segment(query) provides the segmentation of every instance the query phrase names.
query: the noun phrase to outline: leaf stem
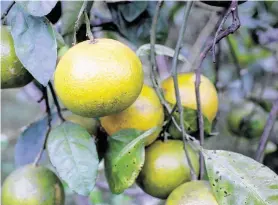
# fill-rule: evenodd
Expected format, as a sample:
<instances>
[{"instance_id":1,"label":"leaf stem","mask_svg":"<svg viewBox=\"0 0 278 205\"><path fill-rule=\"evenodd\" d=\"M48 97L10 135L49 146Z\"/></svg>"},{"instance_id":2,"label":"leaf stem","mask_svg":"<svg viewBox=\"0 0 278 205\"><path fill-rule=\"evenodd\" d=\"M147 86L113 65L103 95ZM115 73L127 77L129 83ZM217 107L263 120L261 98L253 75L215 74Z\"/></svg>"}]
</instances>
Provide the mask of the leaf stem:
<instances>
[{"instance_id":1,"label":"leaf stem","mask_svg":"<svg viewBox=\"0 0 278 205\"><path fill-rule=\"evenodd\" d=\"M189 164L190 168L191 179L196 181L197 177L194 168L189 157L189 156L186 145L187 145L187 141L191 139L190 138L185 131L184 125L183 108L180 95L178 82L177 71L177 66L178 56L181 49L186 28L190 11L193 3L193 1L188 1L184 10L184 15L182 25L179 33L178 40L176 45L175 52L172 63L171 73L173 78L175 91L176 100L180 117L180 124L182 136L184 144L184 149L188 164Z\"/></svg>"},{"instance_id":2,"label":"leaf stem","mask_svg":"<svg viewBox=\"0 0 278 205\"><path fill-rule=\"evenodd\" d=\"M263 133L260 139L260 140L255 157L255 158L258 162L262 162L263 161L264 151L266 147L267 142L276 119L278 114L278 97L273 104L272 108L269 114L266 125L265 125Z\"/></svg>"},{"instance_id":3,"label":"leaf stem","mask_svg":"<svg viewBox=\"0 0 278 205\"><path fill-rule=\"evenodd\" d=\"M51 126L52 116L49 103L48 95L47 91L47 87L43 87L43 89L42 90L46 105L46 111L48 119L48 126L47 131L45 136L43 145L40 150L33 163L34 166L38 166L38 163L41 158L42 155L45 148L45 145L49 134L51 130Z\"/></svg>"},{"instance_id":4,"label":"leaf stem","mask_svg":"<svg viewBox=\"0 0 278 205\"><path fill-rule=\"evenodd\" d=\"M11 9L15 4L17 2L13 1L12 1L10 5L8 6L6 10L1 16L1 21L3 21L6 17Z\"/></svg>"},{"instance_id":5,"label":"leaf stem","mask_svg":"<svg viewBox=\"0 0 278 205\"><path fill-rule=\"evenodd\" d=\"M61 108L58 101L57 96L51 82L48 83L54 102L55 105L57 109L58 115L62 122L65 122L66 121L62 114L61 109Z\"/></svg>"},{"instance_id":6,"label":"leaf stem","mask_svg":"<svg viewBox=\"0 0 278 205\"><path fill-rule=\"evenodd\" d=\"M95 40L90 27L90 21L86 10L85 8L84 13L86 28L86 33L88 37L89 38L91 43L95 43L97 41Z\"/></svg>"},{"instance_id":7,"label":"leaf stem","mask_svg":"<svg viewBox=\"0 0 278 205\"><path fill-rule=\"evenodd\" d=\"M212 43L209 43L201 54L200 57L200 61L198 66L195 72L196 73L195 86L195 90L197 106L198 116L198 123L200 139L200 145L203 146L204 140L204 123L203 119L202 112L200 97L200 86L201 80L200 81L201 71L201 66L207 54L211 49L212 48L214 54L214 48L216 43L217 43L222 39L230 34L235 32L240 26L240 21L238 15L238 11L237 6L238 8L237 0L232 0L232 2L229 8L227 13L232 13L233 19L232 25L227 28L226 30L222 31L219 28ZM200 179L202 179L204 174L204 159L202 154L200 151ZM222 28L221 23L220 26L218 26ZM223 17L226 18L226 16Z\"/></svg>"}]
</instances>

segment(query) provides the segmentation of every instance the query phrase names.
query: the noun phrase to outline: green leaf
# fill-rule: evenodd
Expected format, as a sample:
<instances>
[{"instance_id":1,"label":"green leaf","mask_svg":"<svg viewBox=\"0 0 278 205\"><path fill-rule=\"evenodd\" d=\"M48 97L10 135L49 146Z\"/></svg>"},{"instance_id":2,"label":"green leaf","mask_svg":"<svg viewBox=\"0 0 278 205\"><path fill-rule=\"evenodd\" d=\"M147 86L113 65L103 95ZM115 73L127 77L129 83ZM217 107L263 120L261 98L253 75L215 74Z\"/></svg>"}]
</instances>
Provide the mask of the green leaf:
<instances>
[{"instance_id":1,"label":"green leaf","mask_svg":"<svg viewBox=\"0 0 278 205\"><path fill-rule=\"evenodd\" d=\"M142 1L138 2L135 1L122 4L124 2L110 3L112 2L107 3L109 10L110 10L113 22L117 27L119 32L129 40L133 42L136 45L140 45L149 42L150 36L150 30L154 13L155 8L156 6L156 2L150 2ZM157 29L156 36L157 42L164 42L167 36L168 30L168 26L166 12L161 12L160 17L157 23ZM135 15L131 15L130 7ZM138 9L135 13L134 9L137 7ZM141 15L140 18L136 17L137 15ZM145 5L147 2L147 7L145 10ZM123 8L128 7L130 8ZM143 12L140 14L138 13Z\"/></svg>"},{"instance_id":2,"label":"green leaf","mask_svg":"<svg viewBox=\"0 0 278 205\"><path fill-rule=\"evenodd\" d=\"M37 1L39 0L33 1L28 0L26 1L16 1L16 3L22 7L26 12L34 16L36 16L41 17L46 15L54 8L57 3L57 0L46 1Z\"/></svg>"},{"instance_id":3,"label":"green leaf","mask_svg":"<svg viewBox=\"0 0 278 205\"><path fill-rule=\"evenodd\" d=\"M16 54L21 62L28 71L32 74L35 79L45 86L46 86L48 82L52 76L55 70L57 58L57 46L54 32L52 27L49 21L44 17L35 17L25 12L16 4L9 13L8 17L8 21L11 26L11 32L14 42L15 50Z\"/></svg>"},{"instance_id":4,"label":"green leaf","mask_svg":"<svg viewBox=\"0 0 278 205\"><path fill-rule=\"evenodd\" d=\"M60 177L68 184L71 189L79 194L88 196L93 189L95 184L97 174L98 166L99 161L95 143L93 139L89 133L84 128L79 125L69 122L65 122L59 126L51 131L48 138L47 145L47 149L51 162L56 169Z\"/></svg>"},{"instance_id":5,"label":"green leaf","mask_svg":"<svg viewBox=\"0 0 278 205\"><path fill-rule=\"evenodd\" d=\"M61 18L62 24L61 31L62 35L65 35L70 33L73 32L75 24L76 20L77 22L78 15L82 6L84 2L85 1L62 1L62 14ZM87 11L91 11L90 10L92 6L92 2L91 1L87 3ZM80 20L81 24L83 21L83 15Z\"/></svg>"},{"instance_id":6,"label":"green leaf","mask_svg":"<svg viewBox=\"0 0 278 205\"><path fill-rule=\"evenodd\" d=\"M206 168L210 183L212 187L215 197L220 205L242 204L247 205L278 205L278 176L267 167L250 158L240 154L232 152L219 150L203 150Z\"/></svg>"},{"instance_id":7,"label":"green leaf","mask_svg":"<svg viewBox=\"0 0 278 205\"><path fill-rule=\"evenodd\" d=\"M157 44L155 46L155 51L156 55L162 55L166 56L173 57L175 52L174 49L168 47L163 45ZM146 55L150 55L151 45L149 44L144 44L137 49L136 54L138 57ZM183 55L179 54L178 58L181 62L182 61L186 63L190 63L189 62Z\"/></svg>"},{"instance_id":8,"label":"green leaf","mask_svg":"<svg viewBox=\"0 0 278 205\"><path fill-rule=\"evenodd\" d=\"M57 42L57 46L58 48L62 48L62 47L66 46L66 44L61 34L59 33L55 30L54 31L55 37Z\"/></svg>"},{"instance_id":9,"label":"green leaf","mask_svg":"<svg viewBox=\"0 0 278 205\"><path fill-rule=\"evenodd\" d=\"M192 109L185 107L184 108L184 113L183 118L184 116L184 122L183 120L185 130L188 134L192 134L198 132L198 114L197 110ZM182 137L181 133L179 132L173 123L172 122L169 128L169 132L173 138L181 139ZM203 115L204 124L204 128L205 134L209 134L208 135L211 133L212 125L208 119ZM176 110L173 115L178 123L180 122L180 115L178 111Z\"/></svg>"},{"instance_id":10,"label":"green leaf","mask_svg":"<svg viewBox=\"0 0 278 205\"><path fill-rule=\"evenodd\" d=\"M145 158L144 139L153 133L157 128L153 128L145 132L134 129L124 129L116 133L108 138L108 149L105 156L105 172L111 192L115 194L119 194L132 185L137 177L144 163Z\"/></svg>"},{"instance_id":11,"label":"green leaf","mask_svg":"<svg viewBox=\"0 0 278 205\"><path fill-rule=\"evenodd\" d=\"M118 8L124 18L127 22L131 22L135 20L137 18L147 9L148 3L147 1L135 1L133 2L127 2L129 3L123 2L119 3L119 4Z\"/></svg>"}]
</instances>

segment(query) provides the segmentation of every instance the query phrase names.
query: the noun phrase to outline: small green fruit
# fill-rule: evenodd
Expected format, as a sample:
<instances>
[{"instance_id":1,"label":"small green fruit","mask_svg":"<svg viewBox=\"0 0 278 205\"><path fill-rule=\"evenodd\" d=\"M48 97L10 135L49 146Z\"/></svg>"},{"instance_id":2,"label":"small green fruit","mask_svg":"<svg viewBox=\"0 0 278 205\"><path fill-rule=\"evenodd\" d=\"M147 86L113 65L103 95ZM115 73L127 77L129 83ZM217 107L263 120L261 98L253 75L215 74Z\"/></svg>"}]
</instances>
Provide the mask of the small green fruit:
<instances>
[{"instance_id":1,"label":"small green fruit","mask_svg":"<svg viewBox=\"0 0 278 205\"><path fill-rule=\"evenodd\" d=\"M31 82L33 78L31 74L25 69L17 57L15 52L13 39L10 32L7 27L8 26L1 26L1 88L15 88L24 86L30 82Z\"/></svg>"},{"instance_id":2,"label":"small green fruit","mask_svg":"<svg viewBox=\"0 0 278 205\"><path fill-rule=\"evenodd\" d=\"M36 167L33 165L27 165L16 170L9 175L4 182L2 189L2 204L5 205L64 205L64 190L60 180L53 172L46 168L40 166Z\"/></svg>"}]
</instances>

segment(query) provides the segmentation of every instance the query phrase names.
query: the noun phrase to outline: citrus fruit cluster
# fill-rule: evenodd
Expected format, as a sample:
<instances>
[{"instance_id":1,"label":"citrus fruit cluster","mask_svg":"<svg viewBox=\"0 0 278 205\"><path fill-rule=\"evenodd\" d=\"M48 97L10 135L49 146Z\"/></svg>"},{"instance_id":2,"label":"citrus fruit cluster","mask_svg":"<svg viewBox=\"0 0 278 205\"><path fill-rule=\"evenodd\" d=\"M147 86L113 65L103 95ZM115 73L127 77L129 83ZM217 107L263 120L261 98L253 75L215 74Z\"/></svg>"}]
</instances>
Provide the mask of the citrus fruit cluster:
<instances>
[{"instance_id":1,"label":"citrus fruit cluster","mask_svg":"<svg viewBox=\"0 0 278 205\"><path fill-rule=\"evenodd\" d=\"M119 41L104 38L93 41L84 41L70 48L65 48L59 52L59 58L56 70L54 74L54 84L58 97L66 108L70 111L70 115L65 115L65 119L78 124L87 129L89 133L97 138L100 130L105 131L109 136L123 130L132 128L141 131L146 131L152 128L158 128L153 133L144 138L145 154L144 164L137 176L136 182L145 192L155 197L167 200L167 204L200 204L217 204L207 182L201 181L191 181L190 168L184 149L186 149L191 163L196 174L199 175L199 153L188 145L184 146L183 141L179 138L174 140L170 131L170 139L164 141L159 138L164 126L165 118L170 113L164 113L164 109L154 88L144 83L144 75L140 59L136 55L131 49ZM54 173L42 167L36 167L29 165L13 172L6 180L3 187L2 198L8 205L26 204L30 205L37 204L63 204L63 190L59 180ZM218 97L215 87L205 76L201 76L200 93L202 113L209 123L213 122L218 109ZM194 111L194 119L195 127L197 122L195 86L195 73L182 73L177 76L183 108ZM161 83L162 92L165 99L173 108L176 103L175 92L173 78L169 77ZM15 188L15 181L17 177L21 178L16 180L29 181L31 188L40 191L36 193L32 192L18 193L22 187ZM39 202L46 197L45 193L48 197L44 203ZM44 183L44 177L52 179ZM42 176L42 182L38 183L38 178ZM100 149L99 155L104 153L103 149ZM189 202L183 203L185 199ZM60 197L52 197L58 195Z\"/></svg>"}]
</instances>

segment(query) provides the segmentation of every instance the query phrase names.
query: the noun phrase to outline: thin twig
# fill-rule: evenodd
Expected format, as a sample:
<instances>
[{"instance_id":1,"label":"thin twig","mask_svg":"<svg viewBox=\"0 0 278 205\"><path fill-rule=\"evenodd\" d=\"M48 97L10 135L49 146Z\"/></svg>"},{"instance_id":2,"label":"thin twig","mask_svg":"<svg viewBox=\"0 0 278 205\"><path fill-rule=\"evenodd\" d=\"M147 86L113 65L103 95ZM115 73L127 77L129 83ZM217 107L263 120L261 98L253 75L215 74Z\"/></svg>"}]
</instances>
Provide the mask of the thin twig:
<instances>
[{"instance_id":1,"label":"thin twig","mask_svg":"<svg viewBox=\"0 0 278 205\"><path fill-rule=\"evenodd\" d=\"M220 59L221 55L221 44L219 41L218 48L216 56L215 71L215 86L218 93L219 76Z\"/></svg>"},{"instance_id":2,"label":"thin twig","mask_svg":"<svg viewBox=\"0 0 278 205\"><path fill-rule=\"evenodd\" d=\"M92 33L90 26L90 21L86 10L85 8L84 13L86 28L86 33L88 37L89 38L91 43L95 43L96 41Z\"/></svg>"},{"instance_id":3,"label":"thin twig","mask_svg":"<svg viewBox=\"0 0 278 205\"><path fill-rule=\"evenodd\" d=\"M157 3L154 16L152 20L152 24L150 34L150 45L151 51L150 49L151 59L151 71L150 75L152 82L153 85L156 90L160 89L159 88L158 83L156 77L158 77L157 72L157 65L155 57L156 57L155 50L156 37L157 23L159 16L160 11L162 6L162 2L164 1L158 1L158 3ZM160 92L159 90L158 92Z\"/></svg>"},{"instance_id":4,"label":"thin twig","mask_svg":"<svg viewBox=\"0 0 278 205\"><path fill-rule=\"evenodd\" d=\"M6 10L1 16L1 21L3 21L8 14L11 9L15 4L17 2L13 1L12 1L10 5L8 6Z\"/></svg>"},{"instance_id":5,"label":"thin twig","mask_svg":"<svg viewBox=\"0 0 278 205\"><path fill-rule=\"evenodd\" d=\"M151 56L151 68L152 66L151 74L151 78L153 86L155 89L156 93L158 96L162 105L164 106L167 112L171 118L174 124L179 131L181 131L181 129L173 116L170 114L172 110L170 106L164 98L163 93L161 89L158 84L156 77L157 71L157 66L155 58L155 50L156 34L157 20L158 22L159 13L161 9L163 1L159 1L157 4L154 16L152 21L152 25L150 33L150 37L151 51L150 50Z\"/></svg>"},{"instance_id":6,"label":"thin twig","mask_svg":"<svg viewBox=\"0 0 278 205\"><path fill-rule=\"evenodd\" d=\"M77 17L77 19L74 26L73 35L73 45L75 45L77 41L76 38L76 34L80 26L81 22L80 23L82 15L84 11L87 6L87 3L89 3L85 0L81 8Z\"/></svg>"},{"instance_id":7,"label":"thin twig","mask_svg":"<svg viewBox=\"0 0 278 205\"><path fill-rule=\"evenodd\" d=\"M215 64L216 58L215 51L216 39L220 31L222 31L224 24L229 16L231 12L231 11L230 7L229 7L226 12L223 18L222 19L222 20L219 26L218 27L217 31L216 31L213 43L212 51L213 53L213 61Z\"/></svg>"},{"instance_id":8,"label":"thin twig","mask_svg":"<svg viewBox=\"0 0 278 205\"><path fill-rule=\"evenodd\" d=\"M195 90L197 106L198 116L198 124L200 139L200 145L203 146L204 140L204 123L203 119L202 112L200 97L200 86L201 80L200 82L201 70L201 66L207 54L211 49L217 43L222 39L230 34L235 32L240 26L240 21L238 16L237 1L233 0L228 10L231 10L231 12L233 16L233 22L231 26L230 26L225 30L221 32L219 31L213 42L209 43L205 48L203 52L201 53L199 65L196 70ZM202 180L204 173L204 161L202 153L200 151L200 177Z\"/></svg>"},{"instance_id":9,"label":"thin twig","mask_svg":"<svg viewBox=\"0 0 278 205\"><path fill-rule=\"evenodd\" d=\"M260 162L262 162L263 161L264 151L266 147L267 142L272 129L278 114L278 97L277 99L273 104L272 108L269 114L266 125L265 125L263 133L260 139L260 140L255 157L256 160Z\"/></svg>"},{"instance_id":10,"label":"thin twig","mask_svg":"<svg viewBox=\"0 0 278 205\"><path fill-rule=\"evenodd\" d=\"M48 83L54 102L55 105L58 113L58 115L62 122L66 121L61 112L61 108L58 101L57 96L51 82Z\"/></svg>"},{"instance_id":11,"label":"thin twig","mask_svg":"<svg viewBox=\"0 0 278 205\"><path fill-rule=\"evenodd\" d=\"M176 100L178 108L180 115L180 124L184 146L185 153L190 169L191 178L192 180L196 180L197 178L196 173L190 159L188 151L186 146L188 141L190 140L186 132L185 131L184 125L183 108L180 95L178 82L177 71L177 66L178 56L181 49L186 28L189 15L193 2L194 1L188 1L184 10L184 15L182 25L179 34L172 63L171 73L173 78L175 91Z\"/></svg>"},{"instance_id":12,"label":"thin twig","mask_svg":"<svg viewBox=\"0 0 278 205\"><path fill-rule=\"evenodd\" d=\"M42 155L45 148L45 145L49 134L51 130L51 126L52 116L50 108L48 96L47 91L47 87L44 87L43 90L42 90L46 105L46 109L48 124L47 132L46 132L43 145L40 150L34 161L33 165L36 166L37 166L40 159Z\"/></svg>"}]
</instances>

